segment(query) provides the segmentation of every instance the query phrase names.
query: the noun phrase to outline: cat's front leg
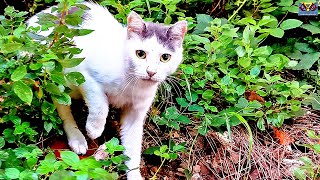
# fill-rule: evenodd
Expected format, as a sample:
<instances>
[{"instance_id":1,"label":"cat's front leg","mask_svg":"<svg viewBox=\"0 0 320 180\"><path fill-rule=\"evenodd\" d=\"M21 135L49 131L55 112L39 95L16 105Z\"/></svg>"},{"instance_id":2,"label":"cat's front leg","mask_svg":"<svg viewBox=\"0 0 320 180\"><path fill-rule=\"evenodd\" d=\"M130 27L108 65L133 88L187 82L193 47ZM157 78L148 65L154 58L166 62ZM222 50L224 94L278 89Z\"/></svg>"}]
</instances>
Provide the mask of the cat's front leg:
<instances>
[{"instance_id":1,"label":"cat's front leg","mask_svg":"<svg viewBox=\"0 0 320 180\"><path fill-rule=\"evenodd\" d=\"M87 118L86 127L87 134L91 139L95 139L99 137L100 137L104 130L109 109L109 105L107 97L103 90L102 85L94 80L94 78L90 76L86 73L82 72L82 73L85 77L86 80L84 84L80 87L80 91L85 101L88 108L89 113Z\"/></svg>"},{"instance_id":2,"label":"cat's front leg","mask_svg":"<svg viewBox=\"0 0 320 180\"><path fill-rule=\"evenodd\" d=\"M141 155L141 151L143 131L144 120L147 112L149 108L149 106L144 106L146 107L138 108L133 106L131 107L124 108L121 117L121 133L120 131L122 145L126 148L125 149L124 154L128 156L131 159L125 163L128 166L129 170L127 174L127 179L130 180L141 180L142 178L139 167L140 167Z\"/></svg>"}]
</instances>

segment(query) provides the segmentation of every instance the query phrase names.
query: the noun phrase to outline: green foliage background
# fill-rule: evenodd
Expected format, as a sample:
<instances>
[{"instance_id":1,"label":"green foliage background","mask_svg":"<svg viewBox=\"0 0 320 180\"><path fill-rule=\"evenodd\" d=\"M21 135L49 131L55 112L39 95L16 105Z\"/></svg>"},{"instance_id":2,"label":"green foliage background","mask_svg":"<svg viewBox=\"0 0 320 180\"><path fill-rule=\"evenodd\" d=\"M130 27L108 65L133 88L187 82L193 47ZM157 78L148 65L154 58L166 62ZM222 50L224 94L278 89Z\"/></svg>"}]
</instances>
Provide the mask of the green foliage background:
<instances>
[{"instance_id":1,"label":"green foliage background","mask_svg":"<svg viewBox=\"0 0 320 180\"><path fill-rule=\"evenodd\" d=\"M101 0L101 5L106 6L120 22L125 23L127 15L132 9L142 15L145 20L169 24L181 19L188 20L188 33L185 38L184 49L184 61L175 76L170 78L162 87L163 93L159 94L149 119L158 124L178 130L185 125L193 125L201 135L205 135L210 129L223 130L240 124L239 115L251 124L256 124L261 131L273 126L279 127L289 119L303 114L302 106L308 106L319 111L320 107L319 87L320 85L319 46L320 23L318 17L298 17L298 1L288 0L273 1L269 0L231 0L223 4L215 4L211 1L189 0L137 0L131 1ZM0 15L0 119L1 125L0 150L0 177L7 179L28 179L46 178L54 172L70 176L93 178L100 173L101 177L117 178L117 174L112 174L116 168L111 168L105 173L101 167L122 164L125 157L116 158L105 163L96 164L93 169L72 166L68 160L56 161L49 152L44 160L40 160L47 152L29 144L36 143L39 136L55 132L62 134L61 121L57 115L52 99L68 106L71 102L66 81L78 86L86 80L80 73L62 74L63 68L77 66L84 59L73 57L82 51L73 45L72 37L87 35L91 30L76 28L82 21L81 17L87 7L77 4L77 0L56 0L58 5L55 11L66 15L59 17L48 14L41 15L39 21L43 29L54 28L53 33L47 37L37 35L38 27L27 27L25 19L32 14L16 11L13 7L6 7L4 15ZM176 159L178 151L184 151L183 144L174 144L170 147L155 147L147 152L166 159ZM28 10L32 13L38 8L55 2L51 0L38 0L34 2L28 2ZM255 92L264 101L248 101L249 92ZM81 8L73 14L65 14L73 5ZM65 156L77 156L68 151ZM163 101L167 102L164 106L160 106ZM46 163L56 164L54 166L46 165ZM72 29L66 25L73 25Z\"/></svg>"}]
</instances>

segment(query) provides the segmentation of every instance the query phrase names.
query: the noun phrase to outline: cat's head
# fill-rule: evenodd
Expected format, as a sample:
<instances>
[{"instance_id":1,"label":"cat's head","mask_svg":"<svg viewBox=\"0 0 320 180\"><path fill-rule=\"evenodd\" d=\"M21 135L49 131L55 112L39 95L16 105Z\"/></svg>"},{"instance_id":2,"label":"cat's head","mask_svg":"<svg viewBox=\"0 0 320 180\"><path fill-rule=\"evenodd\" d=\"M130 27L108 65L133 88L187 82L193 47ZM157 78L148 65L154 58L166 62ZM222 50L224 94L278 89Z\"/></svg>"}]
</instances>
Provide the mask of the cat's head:
<instances>
[{"instance_id":1,"label":"cat's head","mask_svg":"<svg viewBox=\"0 0 320 180\"><path fill-rule=\"evenodd\" d=\"M126 53L130 70L131 73L142 81L153 83L157 82L161 82L165 80L167 76L175 72L182 60L183 49L182 46L184 36L187 30L187 21L180 21L172 25L168 26L161 24L146 22L135 12L131 12L128 16L127 35L127 40L126 44L127 46Z\"/></svg>"}]
</instances>

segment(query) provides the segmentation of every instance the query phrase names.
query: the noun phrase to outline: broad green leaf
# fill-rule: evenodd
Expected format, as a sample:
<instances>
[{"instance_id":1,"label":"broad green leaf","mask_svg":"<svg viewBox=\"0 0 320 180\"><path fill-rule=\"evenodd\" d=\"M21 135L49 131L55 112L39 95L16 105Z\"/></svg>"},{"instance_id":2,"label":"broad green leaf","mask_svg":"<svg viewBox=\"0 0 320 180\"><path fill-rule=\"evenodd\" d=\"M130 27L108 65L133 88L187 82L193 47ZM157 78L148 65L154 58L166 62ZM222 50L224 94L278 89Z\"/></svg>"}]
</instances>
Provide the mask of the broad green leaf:
<instances>
[{"instance_id":1,"label":"broad green leaf","mask_svg":"<svg viewBox=\"0 0 320 180\"><path fill-rule=\"evenodd\" d=\"M201 34L205 32L205 28L210 26L210 22L214 19L209 15L205 14L198 14L196 15L197 21L197 26L195 27L195 31L192 33L197 34Z\"/></svg>"},{"instance_id":2,"label":"broad green leaf","mask_svg":"<svg viewBox=\"0 0 320 180\"><path fill-rule=\"evenodd\" d=\"M181 123L184 124L190 124L191 122L191 121L187 116L181 115L176 119L176 121Z\"/></svg>"},{"instance_id":3,"label":"broad green leaf","mask_svg":"<svg viewBox=\"0 0 320 180\"><path fill-rule=\"evenodd\" d=\"M15 42L11 42L13 43L9 43L1 45L0 48L1 48L0 52L5 53L11 53L16 51L23 47L23 44Z\"/></svg>"},{"instance_id":4,"label":"broad green leaf","mask_svg":"<svg viewBox=\"0 0 320 180\"><path fill-rule=\"evenodd\" d=\"M16 81L14 84L13 89L16 95L23 101L30 105L32 101L33 95L32 89L27 85L24 82L20 81Z\"/></svg>"},{"instance_id":5,"label":"broad green leaf","mask_svg":"<svg viewBox=\"0 0 320 180\"><path fill-rule=\"evenodd\" d=\"M23 78L27 73L26 66L21 66L17 68L16 68L11 75L11 80L13 81L17 81Z\"/></svg>"},{"instance_id":6,"label":"broad green leaf","mask_svg":"<svg viewBox=\"0 0 320 180\"><path fill-rule=\"evenodd\" d=\"M62 60L59 61L63 67L67 68L71 68L76 66L80 64L85 58L74 58L70 59L66 59Z\"/></svg>"},{"instance_id":7,"label":"broad green leaf","mask_svg":"<svg viewBox=\"0 0 320 180\"><path fill-rule=\"evenodd\" d=\"M294 171L294 176L299 180L306 180L307 177L306 176L305 171L300 168L295 168Z\"/></svg>"},{"instance_id":8,"label":"broad green leaf","mask_svg":"<svg viewBox=\"0 0 320 180\"><path fill-rule=\"evenodd\" d=\"M46 86L46 90L50 93L56 95L61 95L61 92L59 88L56 84L49 82L47 82Z\"/></svg>"},{"instance_id":9,"label":"broad green leaf","mask_svg":"<svg viewBox=\"0 0 320 180\"><path fill-rule=\"evenodd\" d=\"M67 74L66 73L66 77L69 82L76 86L78 86L85 82L85 77L79 72L71 72Z\"/></svg>"},{"instance_id":10,"label":"broad green leaf","mask_svg":"<svg viewBox=\"0 0 320 180\"><path fill-rule=\"evenodd\" d=\"M176 98L177 103L182 107L187 107L189 104L185 98Z\"/></svg>"},{"instance_id":11,"label":"broad green leaf","mask_svg":"<svg viewBox=\"0 0 320 180\"><path fill-rule=\"evenodd\" d=\"M244 94L245 90L245 86L241 85L240 85L236 87L237 94L240 95Z\"/></svg>"},{"instance_id":12,"label":"broad green leaf","mask_svg":"<svg viewBox=\"0 0 320 180\"><path fill-rule=\"evenodd\" d=\"M302 25L303 23L302 21L295 19L288 19L284 21L280 24L280 28L284 30L286 30L296 28Z\"/></svg>"},{"instance_id":13,"label":"broad green leaf","mask_svg":"<svg viewBox=\"0 0 320 180\"><path fill-rule=\"evenodd\" d=\"M257 77L260 73L261 69L260 66L254 66L250 71L250 75L254 77Z\"/></svg>"},{"instance_id":14,"label":"broad green leaf","mask_svg":"<svg viewBox=\"0 0 320 180\"><path fill-rule=\"evenodd\" d=\"M294 67L293 68L293 69L300 70L304 69L306 70L310 69L313 65L313 64L319 60L320 54L318 51L317 53L307 54L301 55L303 56L300 62Z\"/></svg>"},{"instance_id":15,"label":"broad green leaf","mask_svg":"<svg viewBox=\"0 0 320 180\"><path fill-rule=\"evenodd\" d=\"M207 90L203 92L202 97L203 99L210 100L213 98L214 91L212 90Z\"/></svg>"},{"instance_id":16,"label":"broad green leaf","mask_svg":"<svg viewBox=\"0 0 320 180\"><path fill-rule=\"evenodd\" d=\"M304 24L300 27L309 31L314 35L315 34L319 34L320 32L320 28L316 26L309 24Z\"/></svg>"},{"instance_id":17,"label":"broad green leaf","mask_svg":"<svg viewBox=\"0 0 320 180\"><path fill-rule=\"evenodd\" d=\"M77 167L79 162L80 162L79 156L75 153L71 151L61 151L60 154L61 154L61 158L63 161L65 163L73 167Z\"/></svg>"},{"instance_id":18,"label":"broad green leaf","mask_svg":"<svg viewBox=\"0 0 320 180\"><path fill-rule=\"evenodd\" d=\"M238 46L235 50L237 54L239 57L243 57L245 55L245 51L243 47L242 46Z\"/></svg>"},{"instance_id":19,"label":"broad green leaf","mask_svg":"<svg viewBox=\"0 0 320 180\"><path fill-rule=\"evenodd\" d=\"M231 77L226 75L227 76L225 76L221 79L221 83L225 85L228 85L232 83L233 81L233 79Z\"/></svg>"},{"instance_id":20,"label":"broad green leaf","mask_svg":"<svg viewBox=\"0 0 320 180\"><path fill-rule=\"evenodd\" d=\"M241 58L239 58L238 63L239 61L239 65L245 68L249 67L251 63L251 58L243 57Z\"/></svg>"},{"instance_id":21,"label":"broad green leaf","mask_svg":"<svg viewBox=\"0 0 320 180\"><path fill-rule=\"evenodd\" d=\"M5 175L10 179L18 179L20 174L20 171L18 169L14 168L6 168L5 171Z\"/></svg>"},{"instance_id":22,"label":"broad green leaf","mask_svg":"<svg viewBox=\"0 0 320 180\"><path fill-rule=\"evenodd\" d=\"M269 31L271 35L278 38L282 38L284 34L284 30L283 30L279 28L273 28L275 29L270 29L270 31Z\"/></svg>"},{"instance_id":23,"label":"broad green leaf","mask_svg":"<svg viewBox=\"0 0 320 180\"><path fill-rule=\"evenodd\" d=\"M204 113L204 111L203 107L200 106L196 104L192 105L191 104L188 108L188 111L195 111L199 112Z\"/></svg>"},{"instance_id":24,"label":"broad green leaf","mask_svg":"<svg viewBox=\"0 0 320 180\"><path fill-rule=\"evenodd\" d=\"M66 83L65 78L63 73L52 73L50 76L53 82L55 82L59 84L65 85Z\"/></svg>"},{"instance_id":25,"label":"broad green leaf","mask_svg":"<svg viewBox=\"0 0 320 180\"><path fill-rule=\"evenodd\" d=\"M291 6L293 4L293 0L279 0L281 1L277 3L277 5L287 7L287 6Z\"/></svg>"},{"instance_id":26,"label":"broad green leaf","mask_svg":"<svg viewBox=\"0 0 320 180\"><path fill-rule=\"evenodd\" d=\"M64 93L63 93L59 96L53 96L53 99L60 104L67 105L71 105L71 98L68 94Z\"/></svg>"}]
</instances>

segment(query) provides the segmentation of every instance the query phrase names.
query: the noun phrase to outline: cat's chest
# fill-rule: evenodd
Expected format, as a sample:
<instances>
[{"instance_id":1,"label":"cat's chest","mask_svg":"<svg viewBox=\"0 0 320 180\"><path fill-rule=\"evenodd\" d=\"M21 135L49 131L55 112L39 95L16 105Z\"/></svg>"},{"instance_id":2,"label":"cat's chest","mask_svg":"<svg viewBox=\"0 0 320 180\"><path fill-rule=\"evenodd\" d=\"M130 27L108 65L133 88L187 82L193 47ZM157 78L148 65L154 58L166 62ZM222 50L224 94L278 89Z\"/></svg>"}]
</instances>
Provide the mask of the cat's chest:
<instances>
[{"instance_id":1,"label":"cat's chest","mask_svg":"<svg viewBox=\"0 0 320 180\"><path fill-rule=\"evenodd\" d=\"M116 92L115 91L111 92L106 92L107 97L109 102L113 107L120 108L127 106L137 105L139 106L144 104L145 103L150 103L152 102L156 92L156 89L149 90L147 91L144 89L134 89L128 88L127 90L121 91L120 90Z\"/></svg>"}]
</instances>

